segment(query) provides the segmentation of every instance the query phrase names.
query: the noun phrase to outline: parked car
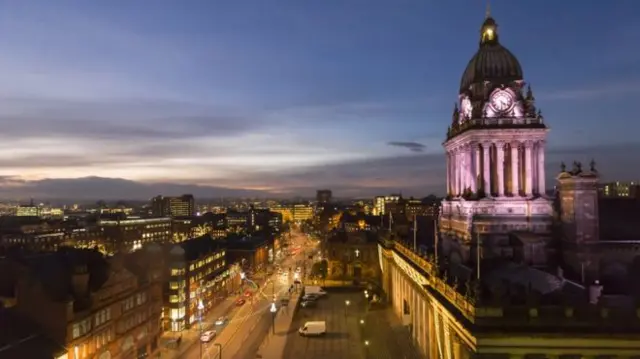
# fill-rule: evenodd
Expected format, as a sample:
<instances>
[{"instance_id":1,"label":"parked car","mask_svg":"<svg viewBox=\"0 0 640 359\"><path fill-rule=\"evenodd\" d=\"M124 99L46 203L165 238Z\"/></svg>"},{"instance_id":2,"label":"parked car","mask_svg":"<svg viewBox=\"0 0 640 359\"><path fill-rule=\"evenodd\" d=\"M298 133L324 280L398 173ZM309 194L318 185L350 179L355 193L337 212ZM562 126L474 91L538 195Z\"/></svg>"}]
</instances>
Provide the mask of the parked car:
<instances>
[{"instance_id":1,"label":"parked car","mask_svg":"<svg viewBox=\"0 0 640 359\"><path fill-rule=\"evenodd\" d=\"M315 301L320 297L315 295L309 294L307 295L305 295L302 297L302 301Z\"/></svg>"},{"instance_id":2,"label":"parked car","mask_svg":"<svg viewBox=\"0 0 640 359\"><path fill-rule=\"evenodd\" d=\"M206 343L207 342L211 341L216 335L216 331L212 330L207 331L203 332L200 338L201 341Z\"/></svg>"},{"instance_id":3,"label":"parked car","mask_svg":"<svg viewBox=\"0 0 640 359\"><path fill-rule=\"evenodd\" d=\"M237 300L236 301L236 306L243 306L241 305L245 304L246 301L244 299L240 298Z\"/></svg>"},{"instance_id":4,"label":"parked car","mask_svg":"<svg viewBox=\"0 0 640 359\"><path fill-rule=\"evenodd\" d=\"M302 336L320 336L326 334L326 321L313 321L311 322L306 322L304 326L299 329L299 334Z\"/></svg>"},{"instance_id":5,"label":"parked car","mask_svg":"<svg viewBox=\"0 0 640 359\"><path fill-rule=\"evenodd\" d=\"M227 318L223 316L221 316L215 321L215 325L219 326L223 325L227 322Z\"/></svg>"}]
</instances>

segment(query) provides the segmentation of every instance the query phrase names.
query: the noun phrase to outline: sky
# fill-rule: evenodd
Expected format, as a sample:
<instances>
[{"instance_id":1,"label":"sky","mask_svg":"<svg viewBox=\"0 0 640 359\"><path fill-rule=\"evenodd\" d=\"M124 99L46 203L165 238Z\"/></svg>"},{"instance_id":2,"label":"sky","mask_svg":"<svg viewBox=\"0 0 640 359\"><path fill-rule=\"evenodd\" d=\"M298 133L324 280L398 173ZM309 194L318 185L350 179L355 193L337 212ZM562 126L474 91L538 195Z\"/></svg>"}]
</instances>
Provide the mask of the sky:
<instances>
[{"instance_id":1,"label":"sky","mask_svg":"<svg viewBox=\"0 0 640 359\"><path fill-rule=\"evenodd\" d=\"M464 68L478 48L480 26L484 19L486 0L337 0L315 1L283 0L182 0L131 1L127 0L2 0L0 8L0 197L13 199L70 197L125 198L192 192L201 197L243 195L310 196L319 188L331 188L336 196L369 196L394 192L419 196L445 192L444 152L442 146ZM637 108L640 82L640 2L632 0L574 2L543 0L533 2L492 0L491 13L499 25L500 41L517 56L551 131L548 138L547 171L550 185L561 161L596 160L604 181L639 179L640 156L630 155L640 150Z\"/></svg>"}]
</instances>

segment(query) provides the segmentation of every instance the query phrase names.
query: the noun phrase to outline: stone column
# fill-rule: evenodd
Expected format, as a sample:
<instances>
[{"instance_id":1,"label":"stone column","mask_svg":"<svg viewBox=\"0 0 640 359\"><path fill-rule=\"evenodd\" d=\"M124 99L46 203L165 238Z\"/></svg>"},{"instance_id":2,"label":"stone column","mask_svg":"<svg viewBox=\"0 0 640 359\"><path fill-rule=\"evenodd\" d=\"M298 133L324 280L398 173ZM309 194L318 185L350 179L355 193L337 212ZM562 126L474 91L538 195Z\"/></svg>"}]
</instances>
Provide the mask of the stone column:
<instances>
[{"instance_id":1,"label":"stone column","mask_svg":"<svg viewBox=\"0 0 640 359\"><path fill-rule=\"evenodd\" d=\"M446 154L446 175L447 191L447 195L451 195L452 192L451 187L451 155L449 151L447 151Z\"/></svg>"},{"instance_id":2,"label":"stone column","mask_svg":"<svg viewBox=\"0 0 640 359\"><path fill-rule=\"evenodd\" d=\"M475 171L474 170L473 176L474 182L476 185L476 192L482 187L482 183L480 183L480 174L482 170L480 168L480 145L476 143L473 146L475 154L474 162L473 163Z\"/></svg>"},{"instance_id":3,"label":"stone column","mask_svg":"<svg viewBox=\"0 0 640 359\"><path fill-rule=\"evenodd\" d=\"M461 341L459 337L455 333L451 333L453 354L452 359L462 359Z\"/></svg>"},{"instance_id":4,"label":"stone column","mask_svg":"<svg viewBox=\"0 0 640 359\"><path fill-rule=\"evenodd\" d=\"M490 151L491 143L489 142L482 143L483 155L483 189L487 197L491 197L492 193L491 192L491 178L490 155Z\"/></svg>"},{"instance_id":5,"label":"stone column","mask_svg":"<svg viewBox=\"0 0 640 359\"><path fill-rule=\"evenodd\" d=\"M544 195L546 193L545 180L545 152L544 154L545 146L545 141L538 141L537 151L538 163L537 162L538 184L538 191L540 195Z\"/></svg>"},{"instance_id":6,"label":"stone column","mask_svg":"<svg viewBox=\"0 0 640 359\"><path fill-rule=\"evenodd\" d=\"M469 161L470 165L469 168L469 172L470 186L473 193L477 193L477 162L476 160L478 156L477 153L478 152L476 144L472 143L469 147Z\"/></svg>"},{"instance_id":7,"label":"stone column","mask_svg":"<svg viewBox=\"0 0 640 359\"><path fill-rule=\"evenodd\" d=\"M511 172L512 178L512 196L519 196L520 191L519 180L519 154L518 150L519 142L511 142L511 166L512 174Z\"/></svg>"},{"instance_id":8,"label":"stone column","mask_svg":"<svg viewBox=\"0 0 640 359\"><path fill-rule=\"evenodd\" d=\"M525 144L525 196L531 197L533 193L532 183L533 185L532 160L532 151L533 143L530 141L526 141Z\"/></svg>"},{"instance_id":9,"label":"stone column","mask_svg":"<svg viewBox=\"0 0 640 359\"><path fill-rule=\"evenodd\" d=\"M498 189L497 193L498 197L502 197L504 194L504 147L505 143L501 141L496 141L497 157L497 163Z\"/></svg>"},{"instance_id":10,"label":"stone column","mask_svg":"<svg viewBox=\"0 0 640 359\"><path fill-rule=\"evenodd\" d=\"M457 148L453 150L453 162L454 184L454 197L459 195L459 179L460 178L459 173L460 172L459 165L459 153Z\"/></svg>"}]
</instances>

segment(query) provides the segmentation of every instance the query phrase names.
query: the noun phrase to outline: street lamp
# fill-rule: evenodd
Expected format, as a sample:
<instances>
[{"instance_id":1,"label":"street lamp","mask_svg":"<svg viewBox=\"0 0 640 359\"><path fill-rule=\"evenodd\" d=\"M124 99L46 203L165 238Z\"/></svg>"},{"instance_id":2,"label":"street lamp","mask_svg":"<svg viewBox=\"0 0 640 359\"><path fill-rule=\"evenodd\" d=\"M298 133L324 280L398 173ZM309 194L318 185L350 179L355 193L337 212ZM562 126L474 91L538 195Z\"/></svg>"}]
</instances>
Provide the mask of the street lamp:
<instances>
[{"instance_id":1,"label":"street lamp","mask_svg":"<svg viewBox=\"0 0 640 359\"><path fill-rule=\"evenodd\" d=\"M274 301L271 305L270 311L272 314L272 334L276 335L275 334L275 316L277 311L276 304Z\"/></svg>"},{"instance_id":2,"label":"street lamp","mask_svg":"<svg viewBox=\"0 0 640 359\"><path fill-rule=\"evenodd\" d=\"M350 304L350 302L351 301L347 300L345 302L345 318L347 315L347 311Z\"/></svg>"},{"instance_id":3,"label":"street lamp","mask_svg":"<svg viewBox=\"0 0 640 359\"><path fill-rule=\"evenodd\" d=\"M365 291L365 302L366 310L368 313L369 305L369 293Z\"/></svg>"},{"instance_id":4,"label":"street lamp","mask_svg":"<svg viewBox=\"0 0 640 359\"><path fill-rule=\"evenodd\" d=\"M203 332L202 321L203 311L205 308L204 304L201 298L200 300L199 298L197 308L199 311L199 321L200 331L200 335L201 337ZM202 358L202 340L200 340L200 358Z\"/></svg>"},{"instance_id":5,"label":"street lamp","mask_svg":"<svg viewBox=\"0 0 640 359\"><path fill-rule=\"evenodd\" d=\"M218 359L222 359L222 345L220 343L216 343L214 344L218 349Z\"/></svg>"}]
</instances>

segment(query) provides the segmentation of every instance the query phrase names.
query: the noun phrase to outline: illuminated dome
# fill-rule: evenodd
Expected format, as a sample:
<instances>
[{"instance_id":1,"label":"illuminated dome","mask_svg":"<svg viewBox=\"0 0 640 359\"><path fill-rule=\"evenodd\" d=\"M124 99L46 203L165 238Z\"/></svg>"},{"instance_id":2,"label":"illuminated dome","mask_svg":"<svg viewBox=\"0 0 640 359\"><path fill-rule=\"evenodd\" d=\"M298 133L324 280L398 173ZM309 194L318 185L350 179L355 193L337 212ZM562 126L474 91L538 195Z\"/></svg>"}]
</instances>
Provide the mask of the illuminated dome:
<instances>
[{"instance_id":1,"label":"illuminated dome","mask_svg":"<svg viewBox=\"0 0 640 359\"><path fill-rule=\"evenodd\" d=\"M481 84L487 81L494 83L500 83L504 84L523 79L523 73L519 62L515 56L507 49L500 44L498 40L497 24L492 17L488 16L481 27L481 37L479 49L469 62L462 77L460 87L460 93L467 91L472 84Z\"/></svg>"}]
</instances>

